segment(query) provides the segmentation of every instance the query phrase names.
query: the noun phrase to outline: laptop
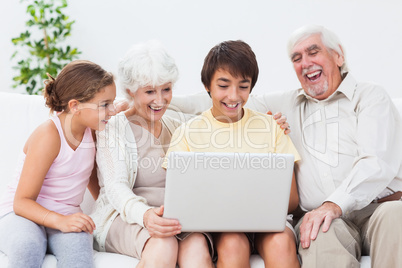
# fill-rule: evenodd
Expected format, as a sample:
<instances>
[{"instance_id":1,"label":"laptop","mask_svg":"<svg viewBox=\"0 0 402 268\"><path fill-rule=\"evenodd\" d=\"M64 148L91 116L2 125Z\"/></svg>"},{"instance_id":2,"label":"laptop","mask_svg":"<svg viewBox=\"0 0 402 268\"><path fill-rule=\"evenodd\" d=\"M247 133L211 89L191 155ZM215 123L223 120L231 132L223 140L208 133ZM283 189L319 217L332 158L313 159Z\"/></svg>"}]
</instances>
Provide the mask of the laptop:
<instances>
[{"instance_id":1,"label":"laptop","mask_svg":"<svg viewBox=\"0 0 402 268\"><path fill-rule=\"evenodd\" d=\"M284 230L287 214L294 162L294 156L290 154L256 153L220 153L198 152L171 152L168 157L164 206L165 206L163 217L178 219L182 227L182 232L275 232Z\"/></svg>"}]
</instances>

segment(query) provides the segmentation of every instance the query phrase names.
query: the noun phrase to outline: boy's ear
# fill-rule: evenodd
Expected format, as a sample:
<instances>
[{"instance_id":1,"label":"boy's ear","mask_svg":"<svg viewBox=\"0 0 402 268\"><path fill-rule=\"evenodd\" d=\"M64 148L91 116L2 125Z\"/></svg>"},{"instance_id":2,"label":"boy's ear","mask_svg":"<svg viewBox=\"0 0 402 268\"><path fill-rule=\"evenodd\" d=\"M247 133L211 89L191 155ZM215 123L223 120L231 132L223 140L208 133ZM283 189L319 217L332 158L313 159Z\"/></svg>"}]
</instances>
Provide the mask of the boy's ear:
<instances>
[{"instance_id":1,"label":"boy's ear","mask_svg":"<svg viewBox=\"0 0 402 268\"><path fill-rule=\"evenodd\" d=\"M211 97L210 90L209 88L205 87L206 90L209 96Z\"/></svg>"},{"instance_id":2,"label":"boy's ear","mask_svg":"<svg viewBox=\"0 0 402 268\"><path fill-rule=\"evenodd\" d=\"M73 99L69 101L68 104L69 111L72 111L70 112L75 113L79 111L78 107L79 105L79 101L75 99Z\"/></svg>"}]
</instances>

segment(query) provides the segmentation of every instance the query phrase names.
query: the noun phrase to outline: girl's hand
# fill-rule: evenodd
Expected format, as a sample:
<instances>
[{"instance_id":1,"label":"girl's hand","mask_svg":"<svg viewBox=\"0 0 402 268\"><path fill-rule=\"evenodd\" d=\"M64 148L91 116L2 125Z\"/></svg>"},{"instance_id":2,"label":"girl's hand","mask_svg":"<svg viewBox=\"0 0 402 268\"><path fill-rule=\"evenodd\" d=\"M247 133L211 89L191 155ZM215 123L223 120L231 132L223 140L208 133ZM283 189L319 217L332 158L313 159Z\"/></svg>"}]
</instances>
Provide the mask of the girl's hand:
<instances>
[{"instance_id":1,"label":"girl's hand","mask_svg":"<svg viewBox=\"0 0 402 268\"><path fill-rule=\"evenodd\" d=\"M147 229L151 237L161 238L166 237L170 237L175 235L181 233L181 226L177 220L171 219L162 218L164 209L163 205L158 208L153 208L146 211L144 215L144 225Z\"/></svg>"},{"instance_id":2,"label":"girl's hand","mask_svg":"<svg viewBox=\"0 0 402 268\"><path fill-rule=\"evenodd\" d=\"M64 233L71 232L86 232L92 234L94 229L95 229L95 225L93 221L89 216L82 213L74 213L76 214L66 215L61 215L62 219L61 217L57 226L59 228L58 229Z\"/></svg>"},{"instance_id":3,"label":"girl's hand","mask_svg":"<svg viewBox=\"0 0 402 268\"><path fill-rule=\"evenodd\" d=\"M130 106L128 101L124 99L125 100L115 100L114 103L115 108L116 112L116 114L122 112L122 111L126 111L129 107Z\"/></svg>"},{"instance_id":4,"label":"girl's hand","mask_svg":"<svg viewBox=\"0 0 402 268\"><path fill-rule=\"evenodd\" d=\"M287 117L280 112L277 112L273 117L276 121L278 125L280 125L281 128L284 129L284 133L287 135L291 132L290 127L287 121ZM272 115L272 112L270 111L268 111L267 114Z\"/></svg>"}]
</instances>

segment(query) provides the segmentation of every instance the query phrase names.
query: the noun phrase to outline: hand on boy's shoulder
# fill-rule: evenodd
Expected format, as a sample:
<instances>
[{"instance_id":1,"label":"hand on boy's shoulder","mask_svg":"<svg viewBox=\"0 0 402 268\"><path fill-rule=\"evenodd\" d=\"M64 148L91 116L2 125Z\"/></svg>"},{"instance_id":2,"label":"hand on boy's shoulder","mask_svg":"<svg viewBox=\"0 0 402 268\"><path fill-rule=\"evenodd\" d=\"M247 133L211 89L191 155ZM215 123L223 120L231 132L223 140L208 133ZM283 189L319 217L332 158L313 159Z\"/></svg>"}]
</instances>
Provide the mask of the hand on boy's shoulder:
<instances>
[{"instance_id":1,"label":"hand on boy's shoulder","mask_svg":"<svg viewBox=\"0 0 402 268\"><path fill-rule=\"evenodd\" d=\"M269 111L265 114L254 110L254 113L256 113L263 116L269 117L276 121L276 122L284 132L285 135L287 135L291 132L290 127L287 121L287 117L280 112L275 113L273 116L271 111Z\"/></svg>"},{"instance_id":2,"label":"hand on boy's shoulder","mask_svg":"<svg viewBox=\"0 0 402 268\"><path fill-rule=\"evenodd\" d=\"M287 121L287 117L280 112L277 112L274 116L273 114L273 119L276 120L277 124L284 130L284 134L288 135L291 132L290 127ZM268 115L272 115L272 112L270 111L267 112Z\"/></svg>"}]
</instances>

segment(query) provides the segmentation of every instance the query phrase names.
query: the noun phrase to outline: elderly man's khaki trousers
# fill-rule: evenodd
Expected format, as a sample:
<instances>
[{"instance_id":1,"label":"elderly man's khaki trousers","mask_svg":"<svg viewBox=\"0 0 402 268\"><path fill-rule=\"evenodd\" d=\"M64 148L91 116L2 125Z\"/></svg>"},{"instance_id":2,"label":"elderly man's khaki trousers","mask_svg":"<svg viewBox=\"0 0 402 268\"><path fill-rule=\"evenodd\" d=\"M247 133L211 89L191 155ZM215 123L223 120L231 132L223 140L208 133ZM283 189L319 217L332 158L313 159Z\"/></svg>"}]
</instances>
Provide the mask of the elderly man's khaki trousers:
<instances>
[{"instance_id":1,"label":"elderly man's khaki trousers","mask_svg":"<svg viewBox=\"0 0 402 268\"><path fill-rule=\"evenodd\" d=\"M333 221L329 230L325 234L320 230L317 239L311 243L309 249L303 249L299 243L299 252L302 262L302 267L307 268L327 268L331 267L338 268L345 268L360 267L359 262L361 255L371 255L371 268L385 268L402 267L402 200L379 203L373 203L359 211L355 211L346 216ZM301 218L295 228L299 238L299 228L302 221Z\"/></svg>"}]
</instances>

